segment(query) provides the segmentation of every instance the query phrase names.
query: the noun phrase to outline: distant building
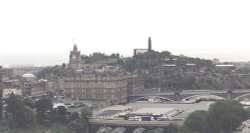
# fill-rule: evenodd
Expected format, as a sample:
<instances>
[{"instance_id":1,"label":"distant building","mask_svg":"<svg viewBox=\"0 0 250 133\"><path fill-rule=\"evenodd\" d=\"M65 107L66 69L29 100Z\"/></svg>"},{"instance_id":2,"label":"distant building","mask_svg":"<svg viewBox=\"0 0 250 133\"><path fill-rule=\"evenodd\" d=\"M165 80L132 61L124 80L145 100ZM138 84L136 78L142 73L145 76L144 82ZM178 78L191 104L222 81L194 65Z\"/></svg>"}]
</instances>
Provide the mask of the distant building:
<instances>
[{"instance_id":1,"label":"distant building","mask_svg":"<svg viewBox=\"0 0 250 133\"><path fill-rule=\"evenodd\" d=\"M216 58L214 58L213 61L214 64L219 64L220 62L220 60Z\"/></svg>"},{"instance_id":2,"label":"distant building","mask_svg":"<svg viewBox=\"0 0 250 133\"><path fill-rule=\"evenodd\" d=\"M127 77L128 86L127 87L129 96L131 94L133 94L139 93L143 92L144 88L144 79L140 76L136 74L128 74Z\"/></svg>"},{"instance_id":3,"label":"distant building","mask_svg":"<svg viewBox=\"0 0 250 133\"><path fill-rule=\"evenodd\" d=\"M45 68L44 67L40 67L30 66L13 66L10 68L7 69L13 69L13 75L14 77L19 76L21 76L27 73L33 74L37 74L38 72L43 71L41 70Z\"/></svg>"},{"instance_id":4,"label":"distant building","mask_svg":"<svg viewBox=\"0 0 250 133\"><path fill-rule=\"evenodd\" d=\"M48 82L45 80L38 80L31 74L25 74L22 78L10 79L8 79L4 80L2 86L3 90L4 98L8 97L9 94L14 93L15 95L19 95L24 98L41 98L45 96L50 96L53 90L51 90L48 86Z\"/></svg>"},{"instance_id":5,"label":"distant building","mask_svg":"<svg viewBox=\"0 0 250 133\"><path fill-rule=\"evenodd\" d=\"M3 91L3 98L8 98L10 94L14 93L13 94L15 95L22 96L22 90L19 88L4 88Z\"/></svg>"},{"instance_id":6,"label":"distant building","mask_svg":"<svg viewBox=\"0 0 250 133\"><path fill-rule=\"evenodd\" d=\"M143 48L134 49L134 56L138 54L142 54L152 50L152 44L151 37L149 37L148 40L148 48L147 49Z\"/></svg>"},{"instance_id":7,"label":"distant building","mask_svg":"<svg viewBox=\"0 0 250 133\"><path fill-rule=\"evenodd\" d=\"M10 78L14 76L14 70L10 68L3 68L1 69L0 70L1 75L2 73L3 78Z\"/></svg>"},{"instance_id":8,"label":"distant building","mask_svg":"<svg viewBox=\"0 0 250 133\"><path fill-rule=\"evenodd\" d=\"M127 102L127 98L129 94L139 93L143 91L144 87L142 78L139 78L139 76L135 74L127 74L123 72L116 72L118 73L110 72L102 72L100 73L96 72L92 72L90 73L74 73L70 74L63 79L63 85L65 97L66 99L85 100L110 100L112 104L126 103Z\"/></svg>"},{"instance_id":9,"label":"distant building","mask_svg":"<svg viewBox=\"0 0 250 133\"><path fill-rule=\"evenodd\" d=\"M36 80L36 76L33 74L27 73L23 75L22 74L22 78L26 80L27 81L31 81Z\"/></svg>"},{"instance_id":10,"label":"distant building","mask_svg":"<svg viewBox=\"0 0 250 133\"><path fill-rule=\"evenodd\" d=\"M82 52L78 51L78 49L76 45L74 45L73 49L74 50L70 52L69 67L70 68L77 70L81 69L82 67L81 53Z\"/></svg>"},{"instance_id":11,"label":"distant building","mask_svg":"<svg viewBox=\"0 0 250 133\"><path fill-rule=\"evenodd\" d=\"M72 74L64 78L64 82L65 84L63 88L64 88L65 98L69 99L86 100L111 100L113 104L124 103L126 103L128 94L127 87L128 86L127 77L122 75L115 75L117 74L112 75L108 75L104 76L105 75L91 74Z\"/></svg>"},{"instance_id":12,"label":"distant building","mask_svg":"<svg viewBox=\"0 0 250 133\"><path fill-rule=\"evenodd\" d=\"M45 81L38 81L34 82L28 82L23 84L21 88L22 89L22 93L23 97L41 98L46 96L50 96L51 92L52 93L50 89L47 86L47 82Z\"/></svg>"},{"instance_id":13,"label":"distant building","mask_svg":"<svg viewBox=\"0 0 250 133\"><path fill-rule=\"evenodd\" d=\"M98 63L87 64L80 60L81 54L80 56L80 51L77 50L76 44L70 54L69 68L74 69L74 71L66 75L63 79L62 87L64 90L64 95L66 99L85 100L108 100L113 104L126 103L128 95L131 94L138 93L142 92L144 88L143 83L143 79L136 74L131 74L127 73L123 70L117 66L110 66L104 63Z\"/></svg>"}]
</instances>

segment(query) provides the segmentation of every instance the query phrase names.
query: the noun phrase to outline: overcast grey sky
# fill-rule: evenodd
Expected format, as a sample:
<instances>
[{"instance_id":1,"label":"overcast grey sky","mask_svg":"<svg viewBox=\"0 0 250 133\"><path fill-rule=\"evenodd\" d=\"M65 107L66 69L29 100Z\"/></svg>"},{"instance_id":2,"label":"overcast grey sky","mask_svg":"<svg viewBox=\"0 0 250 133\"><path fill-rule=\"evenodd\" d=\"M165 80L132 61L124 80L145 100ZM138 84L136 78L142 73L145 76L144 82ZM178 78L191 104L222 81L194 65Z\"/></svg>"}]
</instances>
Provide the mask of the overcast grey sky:
<instances>
[{"instance_id":1,"label":"overcast grey sky","mask_svg":"<svg viewBox=\"0 0 250 133\"><path fill-rule=\"evenodd\" d=\"M234 0L77 0L0 0L0 65L23 64L46 65L53 65L68 62L68 55L73 46L73 39L75 38L77 45L83 54L88 54L98 51L109 54L114 52L119 53L125 56L132 56L133 52L133 48L142 48L147 47L147 40L148 36L152 36L153 49L160 51L167 50L177 55L183 54L188 56L206 58L210 59L214 58L218 58L222 60L243 61L250 60L250 0L242 0L238 1Z\"/></svg>"}]
</instances>

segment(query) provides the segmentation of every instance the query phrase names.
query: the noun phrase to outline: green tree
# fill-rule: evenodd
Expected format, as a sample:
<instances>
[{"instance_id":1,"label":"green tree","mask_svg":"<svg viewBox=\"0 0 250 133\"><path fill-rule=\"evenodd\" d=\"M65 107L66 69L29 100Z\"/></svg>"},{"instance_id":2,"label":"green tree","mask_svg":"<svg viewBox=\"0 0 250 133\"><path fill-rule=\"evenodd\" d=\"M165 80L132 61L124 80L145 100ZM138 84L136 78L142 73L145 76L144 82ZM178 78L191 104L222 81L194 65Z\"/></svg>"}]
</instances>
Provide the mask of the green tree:
<instances>
[{"instance_id":1,"label":"green tree","mask_svg":"<svg viewBox=\"0 0 250 133\"><path fill-rule=\"evenodd\" d=\"M15 115L17 111L21 108L22 104L20 97L15 95L14 95L12 92L6 100L7 107L6 108L7 112L13 114L11 115Z\"/></svg>"},{"instance_id":2,"label":"green tree","mask_svg":"<svg viewBox=\"0 0 250 133\"><path fill-rule=\"evenodd\" d=\"M34 125L35 121L36 121L36 117L33 109L28 106L24 105L21 100L19 96L17 96L12 93L6 100L7 106L6 108L7 112L11 114L11 118L9 118L10 122L10 126L19 127L25 127Z\"/></svg>"},{"instance_id":3,"label":"green tree","mask_svg":"<svg viewBox=\"0 0 250 133\"><path fill-rule=\"evenodd\" d=\"M82 121L86 128L86 132L90 131L89 130L89 119L92 115L92 112L89 108L85 108L81 111L81 115Z\"/></svg>"},{"instance_id":4,"label":"green tree","mask_svg":"<svg viewBox=\"0 0 250 133\"><path fill-rule=\"evenodd\" d=\"M34 125L36 121L36 118L35 113L33 109L27 106L23 105L16 113L14 118L13 119L13 123L19 127L30 127Z\"/></svg>"},{"instance_id":5,"label":"green tree","mask_svg":"<svg viewBox=\"0 0 250 133\"><path fill-rule=\"evenodd\" d=\"M56 108L56 110L57 120L63 123L67 122L66 121L67 111L65 107L64 106L60 106Z\"/></svg>"},{"instance_id":6,"label":"green tree","mask_svg":"<svg viewBox=\"0 0 250 133\"><path fill-rule=\"evenodd\" d=\"M81 123L81 119L76 119L78 120L74 120L70 122L69 123L67 127L67 132L70 133L86 133L85 130L86 132L86 127Z\"/></svg>"},{"instance_id":7,"label":"green tree","mask_svg":"<svg viewBox=\"0 0 250 133\"><path fill-rule=\"evenodd\" d=\"M72 121L78 119L79 119L79 113L77 112L73 112L72 114L71 112L70 120Z\"/></svg>"},{"instance_id":8,"label":"green tree","mask_svg":"<svg viewBox=\"0 0 250 133\"><path fill-rule=\"evenodd\" d=\"M81 110L81 116L83 119L87 119L91 117L92 116L92 112L89 108L85 108Z\"/></svg>"},{"instance_id":9,"label":"green tree","mask_svg":"<svg viewBox=\"0 0 250 133\"><path fill-rule=\"evenodd\" d=\"M71 121L68 125L68 129L69 133L89 133L89 119L92 115L92 111L89 109L88 108L84 108L81 112L81 118Z\"/></svg>"},{"instance_id":10,"label":"green tree","mask_svg":"<svg viewBox=\"0 0 250 133\"><path fill-rule=\"evenodd\" d=\"M234 101L221 101L211 104L208 110L207 119L208 132L219 133L229 133L236 129L244 120L248 119L248 115L247 111L242 108L242 107L238 102Z\"/></svg>"},{"instance_id":11,"label":"green tree","mask_svg":"<svg viewBox=\"0 0 250 133\"><path fill-rule=\"evenodd\" d=\"M41 99L37 101L36 101L35 105L38 122L39 120L40 122L44 120L45 119L49 119L48 116L49 112L52 112L53 108L53 105L51 100L49 99L47 99L43 98L45 99Z\"/></svg>"},{"instance_id":12,"label":"green tree","mask_svg":"<svg viewBox=\"0 0 250 133\"><path fill-rule=\"evenodd\" d=\"M33 101L28 99L25 99L21 102L23 102L23 104L33 109L35 106Z\"/></svg>"},{"instance_id":13,"label":"green tree","mask_svg":"<svg viewBox=\"0 0 250 133\"><path fill-rule=\"evenodd\" d=\"M190 114L189 114L184 123L184 124L187 128L189 130L193 132L194 133L205 133L206 131L206 127L207 123L206 122L207 116L207 112L203 110L199 110L195 111Z\"/></svg>"}]
</instances>

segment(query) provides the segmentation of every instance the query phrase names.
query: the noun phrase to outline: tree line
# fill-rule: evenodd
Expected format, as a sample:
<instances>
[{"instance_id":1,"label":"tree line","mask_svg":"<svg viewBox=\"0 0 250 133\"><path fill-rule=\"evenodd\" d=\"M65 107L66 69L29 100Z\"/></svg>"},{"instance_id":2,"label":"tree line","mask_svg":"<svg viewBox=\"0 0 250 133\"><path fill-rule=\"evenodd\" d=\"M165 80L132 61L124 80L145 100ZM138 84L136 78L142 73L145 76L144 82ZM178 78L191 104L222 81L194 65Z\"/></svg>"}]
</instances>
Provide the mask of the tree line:
<instances>
[{"instance_id":1,"label":"tree line","mask_svg":"<svg viewBox=\"0 0 250 133\"><path fill-rule=\"evenodd\" d=\"M244 109L238 102L234 101L219 101L210 105L208 110L207 111L203 110L197 110L188 115L184 122L184 125L182 126L172 123L168 126L160 130L161 129L155 129L147 130L146 133L231 133L236 131L238 127L242 124L242 122L248 119L249 119L249 109Z\"/></svg>"},{"instance_id":2,"label":"tree line","mask_svg":"<svg viewBox=\"0 0 250 133\"><path fill-rule=\"evenodd\" d=\"M30 128L36 125L41 125L48 126L48 127L54 124L55 123L60 123L68 127L67 132L70 133L84 133L88 131L88 119L92 114L91 110L87 108L83 109L82 109L80 114L77 112L68 112L66 108L63 106L58 106L57 108L53 108L53 105L51 100L46 98L41 99L34 102L32 100L24 99L20 99L22 98L13 94L9 94L11 95L5 100L7 105L6 108L7 114L6 112L5 117L8 121L10 129L19 128Z\"/></svg>"}]
</instances>

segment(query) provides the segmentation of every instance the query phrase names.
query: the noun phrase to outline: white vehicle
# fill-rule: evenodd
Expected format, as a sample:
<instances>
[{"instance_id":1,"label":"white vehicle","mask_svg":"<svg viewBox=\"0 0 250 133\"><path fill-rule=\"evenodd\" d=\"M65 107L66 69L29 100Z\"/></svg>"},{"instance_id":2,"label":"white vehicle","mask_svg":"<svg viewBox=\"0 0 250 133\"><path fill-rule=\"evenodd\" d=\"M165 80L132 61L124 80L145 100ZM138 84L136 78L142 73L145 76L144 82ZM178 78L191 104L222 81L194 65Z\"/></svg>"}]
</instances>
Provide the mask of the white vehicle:
<instances>
[{"instance_id":1,"label":"white vehicle","mask_svg":"<svg viewBox=\"0 0 250 133\"><path fill-rule=\"evenodd\" d=\"M184 118L173 118L172 121L184 121Z\"/></svg>"},{"instance_id":2,"label":"white vehicle","mask_svg":"<svg viewBox=\"0 0 250 133\"><path fill-rule=\"evenodd\" d=\"M171 121L172 119L172 117L158 117L157 120L160 121Z\"/></svg>"},{"instance_id":3,"label":"white vehicle","mask_svg":"<svg viewBox=\"0 0 250 133\"><path fill-rule=\"evenodd\" d=\"M128 120L133 121L142 121L142 118L141 117L133 116L131 118L130 116Z\"/></svg>"}]
</instances>

